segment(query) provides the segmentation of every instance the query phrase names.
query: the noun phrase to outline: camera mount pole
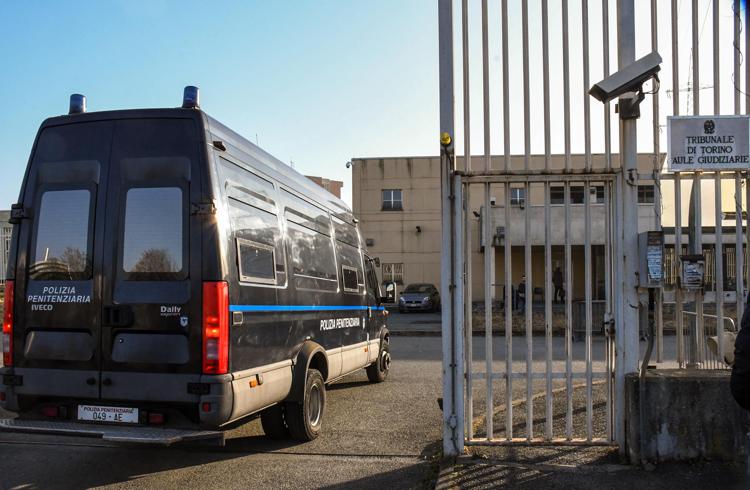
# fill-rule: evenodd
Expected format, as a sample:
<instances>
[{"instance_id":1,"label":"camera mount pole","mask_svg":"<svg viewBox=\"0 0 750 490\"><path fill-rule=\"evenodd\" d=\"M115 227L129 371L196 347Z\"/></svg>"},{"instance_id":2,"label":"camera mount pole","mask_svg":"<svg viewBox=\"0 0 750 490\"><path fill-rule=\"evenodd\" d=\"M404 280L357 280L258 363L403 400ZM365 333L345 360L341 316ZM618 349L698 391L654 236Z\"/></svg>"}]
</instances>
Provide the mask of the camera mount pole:
<instances>
[{"instance_id":1,"label":"camera mount pole","mask_svg":"<svg viewBox=\"0 0 750 490\"><path fill-rule=\"evenodd\" d=\"M615 292L616 313L615 344L616 353L615 376L615 439L623 453L625 449L625 374L638 371L639 343L639 300L637 290L638 250L637 179L637 136L636 129L637 119L620 117L620 159L622 172L618 182L621 207L619 211L621 219L616 221L619 253L615 262L621 280L617 283L620 289ZM617 4L618 68L622 69L635 61L635 39L634 0L618 0ZM632 102L634 94L625 94L620 100L620 104Z\"/></svg>"}]
</instances>

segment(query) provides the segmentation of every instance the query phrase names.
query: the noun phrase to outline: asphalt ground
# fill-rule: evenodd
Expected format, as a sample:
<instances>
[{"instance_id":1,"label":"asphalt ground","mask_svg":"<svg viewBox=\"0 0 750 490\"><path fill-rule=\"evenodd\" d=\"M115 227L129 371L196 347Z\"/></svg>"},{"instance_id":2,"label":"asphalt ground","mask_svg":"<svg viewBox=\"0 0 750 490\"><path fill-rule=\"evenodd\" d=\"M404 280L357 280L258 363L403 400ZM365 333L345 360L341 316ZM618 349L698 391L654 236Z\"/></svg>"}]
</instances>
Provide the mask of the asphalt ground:
<instances>
[{"instance_id":1,"label":"asphalt ground","mask_svg":"<svg viewBox=\"0 0 750 490\"><path fill-rule=\"evenodd\" d=\"M178 446L163 448L119 445L92 439L5 433L0 433L0 488L83 488L96 487L131 488L431 488L437 476L441 434L441 416L437 400L441 391L440 338L393 338L391 350L394 360L389 378L383 384L371 385L363 372L355 373L329 387L323 432L317 440L303 444L270 441L263 434L259 420L254 420L229 432L226 447Z\"/></svg>"},{"instance_id":2,"label":"asphalt ground","mask_svg":"<svg viewBox=\"0 0 750 490\"><path fill-rule=\"evenodd\" d=\"M126 487L165 488L200 486L216 488L432 488L438 475L441 441L440 412L436 400L441 394L441 346L439 315L418 313L391 316L393 366L387 382L371 386L362 371L329 386L323 433L318 440L304 444L271 441L265 437L257 419L228 432L227 446L218 448L194 445L165 448L119 445L91 439L0 433L0 488L51 488ZM750 488L744 479L745 465L706 463L663 465L646 468L621 465L616 447L501 447L471 446L455 465L446 465L440 474L438 488L660 488L681 481L698 488L721 485L726 488ZM526 379L515 379L508 394L505 379L491 382L493 434L496 439L506 436L507 400L511 400L513 437L526 436ZM473 424L475 438L485 437L487 416L487 382L479 376L473 381ZM567 395L564 380L554 380L551 418L554 437L566 435ZM592 387L592 436L606 436L606 390L600 380ZM535 437L544 433L547 416L545 381L533 380L532 426ZM585 437L587 423L585 401L588 395L577 378L571 396L574 408L571 419L574 437ZM492 343L492 371L505 371L506 347L503 336L496 336ZM486 370L486 339L477 336L472 343L474 354L473 373ZM520 336L513 339L513 370L524 373L527 342ZM545 338L535 337L532 346L533 370L538 373L545 372ZM553 371L564 370L564 338L554 337L553 342ZM592 372L603 371L603 340L592 340ZM573 343L574 371L584 372L585 342ZM426 337L418 331L429 328L434 333Z\"/></svg>"}]
</instances>

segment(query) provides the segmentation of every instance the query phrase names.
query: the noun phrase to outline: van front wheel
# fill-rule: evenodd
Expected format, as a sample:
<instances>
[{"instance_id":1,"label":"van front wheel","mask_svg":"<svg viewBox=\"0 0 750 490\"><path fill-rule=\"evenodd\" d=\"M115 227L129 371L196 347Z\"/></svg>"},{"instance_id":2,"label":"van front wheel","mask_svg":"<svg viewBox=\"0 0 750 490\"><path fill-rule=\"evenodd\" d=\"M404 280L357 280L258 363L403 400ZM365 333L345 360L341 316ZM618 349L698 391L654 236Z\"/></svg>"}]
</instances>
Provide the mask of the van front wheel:
<instances>
[{"instance_id":1,"label":"van front wheel","mask_svg":"<svg viewBox=\"0 0 750 490\"><path fill-rule=\"evenodd\" d=\"M281 404L277 404L266 409L261 412L261 424L265 433L269 438L278 440L288 438L290 434L289 429L285 421L284 406Z\"/></svg>"},{"instance_id":2,"label":"van front wheel","mask_svg":"<svg viewBox=\"0 0 750 490\"><path fill-rule=\"evenodd\" d=\"M285 418L292 438L302 441L310 441L318 437L322 427L322 422L326 401L326 394L324 381L320 371L313 369L309 369L306 374L306 378L304 395L302 403L292 402L286 402L285 407Z\"/></svg>"}]
</instances>

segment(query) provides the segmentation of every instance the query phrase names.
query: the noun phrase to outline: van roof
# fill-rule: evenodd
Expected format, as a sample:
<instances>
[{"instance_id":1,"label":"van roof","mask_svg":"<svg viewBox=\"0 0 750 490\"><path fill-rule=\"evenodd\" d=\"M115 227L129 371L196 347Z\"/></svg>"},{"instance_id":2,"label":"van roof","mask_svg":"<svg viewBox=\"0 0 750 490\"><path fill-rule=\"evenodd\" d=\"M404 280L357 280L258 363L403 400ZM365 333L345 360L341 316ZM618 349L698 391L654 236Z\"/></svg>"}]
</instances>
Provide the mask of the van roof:
<instances>
[{"instance_id":1,"label":"van roof","mask_svg":"<svg viewBox=\"0 0 750 490\"><path fill-rule=\"evenodd\" d=\"M304 190L306 195L311 197L317 202L335 210L342 211L351 216L352 212L350 207L346 203L315 183L286 164L203 111L194 109L174 108L159 108L155 109L134 109L90 112L50 117L41 124L40 131L45 127L102 120L148 118L189 117L198 120L202 118L207 129L225 144L229 144L257 160L253 163L262 172L272 178L297 190Z\"/></svg>"}]
</instances>

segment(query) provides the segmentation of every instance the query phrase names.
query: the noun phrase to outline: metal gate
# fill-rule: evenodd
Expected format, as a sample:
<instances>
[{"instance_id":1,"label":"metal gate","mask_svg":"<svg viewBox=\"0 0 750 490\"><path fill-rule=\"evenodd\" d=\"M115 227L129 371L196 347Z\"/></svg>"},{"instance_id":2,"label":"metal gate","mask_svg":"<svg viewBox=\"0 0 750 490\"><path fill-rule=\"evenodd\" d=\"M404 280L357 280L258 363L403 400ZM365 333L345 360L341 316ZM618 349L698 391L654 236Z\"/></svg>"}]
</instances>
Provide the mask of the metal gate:
<instances>
[{"instance_id":1,"label":"metal gate","mask_svg":"<svg viewBox=\"0 0 750 490\"><path fill-rule=\"evenodd\" d=\"M557 443L562 444L624 444L624 374L644 371L651 360L659 367L726 369L724 332L737 329L747 293L749 227L746 212L750 191L747 171L664 172L660 124L665 113L680 114L680 92L687 91L691 114L700 115L700 90L713 89L712 115L721 114L721 100L734 99L733 114L750 109L750 65L743 53L740 35L744 27L744 53L750 45L750 10L738 0L724 3L703 0L637 3L641 20L650 22L650 51L657 51L665 17L671 20L671 49L660 50L671 70L670 109L660 111L659 97L654 95L650 110L653 142L650 166L638 161L635 118L612 121L611 104L605 104L602 123L593 122L589 96L591 47L600 47L602 78L610 74L610 6L615 4L617 64L621 68L635 61L635 4L634 0L556 2L439 0L441 169L442 191L442 285L452 298L443 307L444 454L459 454L465 444ZM651 229L668 233L662 226L662 206L672 206L673 229L667 243L664 289L638 289L639 184L651 185ZM472 60L480 58L469 34L481 31L481 102L483 154L471 157L471 117ZM679 282L682 254L704 255L708 281L700 289L689 291ZM701 86L700 39L711 13L713 86ZM702 218L701 181L713 180L713 195L703 201L713 201L714 230L706 232ZM680 38L690 28L689 85L680 86ZM531 155L532 107L541 107L536 129L543 134L544 155ZM562 120L564 149L561 164L551 152L553 125ZM562 85L562 109L552 122L550 78ZM649 346L640 358L639 332L644 325L653 325L654 354ZM523 155L511 155L511 128L523 128ZM454 93L462 113L461 151L454 136ZM733 52L732 76L721 76L722 52ZM599 128L604 151L599 155L592 153L592 124ZM572 153L571 126L583 134L581 155ZM454 46L461 59L459 91L454 88ZM562 67L551 76L551 45L559 52ZM513 118L509 106L513 85L524 94L511 100L522 108ZM500 31L495 38L501 54L490 53L491 25ZM501 76L490 74L490 58L502 59ZM583 90L572 99L572 66ZM683 203L691 199L693 208L686 232ZM613 127L619 125L618 159L612 151ZM519 310L519 274L525 275L523 305ZM492 157L492 142L502 140L502 157ZM734 191L733 203L726 214L721 198ZM534 91L533 66L540 67L540 88ZM471 290L479 285L485 292L480 301ZM580 18L568 19L572 7L580 8ZM478 248L482 250L482 264L471 261ZM502 115L498 117L492 100L501 101ZM460 19L453 19L453 4L460 5ZM502 87L500 95L491 100L492 87ZM520 59L511 71L509 53ZM663 198L663 190L671 185L673 197ZM663 337L667 322L675 337ZM522 83L514 85L510 79L520 73ZM652 312L651 320L638 318L645 311ZM490 22L489 7L500 13ZM683 190L683 181L692 183L692 190ZM709 348L712 335L716 346L713 355ZM681 14L692 21L678 22ZM732 22L733 31L720 22Z\"/></svg>"}]
</instances>

